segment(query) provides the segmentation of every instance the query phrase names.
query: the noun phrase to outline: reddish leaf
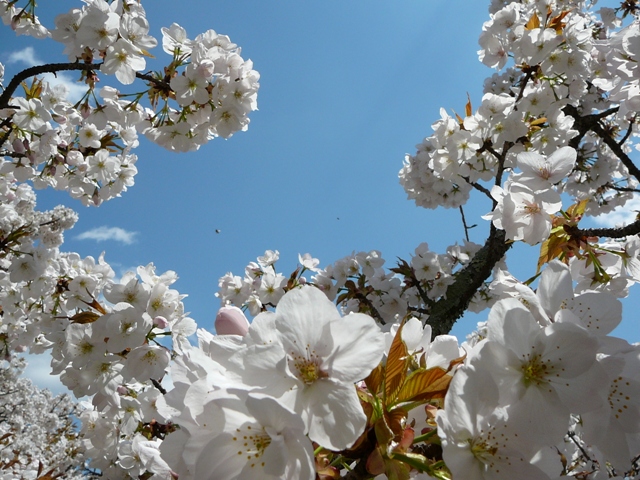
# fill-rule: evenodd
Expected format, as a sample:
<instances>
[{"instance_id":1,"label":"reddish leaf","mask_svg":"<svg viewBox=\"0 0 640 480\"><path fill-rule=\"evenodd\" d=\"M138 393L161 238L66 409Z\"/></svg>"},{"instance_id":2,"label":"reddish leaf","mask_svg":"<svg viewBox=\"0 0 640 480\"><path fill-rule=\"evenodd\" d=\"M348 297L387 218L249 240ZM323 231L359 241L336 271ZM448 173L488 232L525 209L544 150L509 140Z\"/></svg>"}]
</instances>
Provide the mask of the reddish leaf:
<instances>
[{"instance_id":1,"label":"reddish leaf","mask_svg":"<svg viewBox=\"0 0 640 480\"><path fill-rule=\"evenodd\" d=\"M369 375L364 381L370 393L377 396L381 392L381 388L383 380L383 376L384 370L380 363Z\"/></svg>"},{"instance_id":2,"label":"reddish leaf","mask_svg":"<svg viewBox=\"0 0 640 480\"><path fill-rule=\"evenodd\" d=\"M409 375L397 396L397 401L402 402L424 400L441 397L446 391L452 377L447 375L447 371L439 367L435 367L427 370L418 370Z\"/></svg>"},{"instance_id":3,"label":"reddish leaf","mask_svg":"<svg viewBox=\"0 0 640 480\"><path fill-rule=\"evenodd\" d=\"M402 339L401 334L403 329L404 323L399 328L394 338L389 352L385 369L384 383L385 405L392 405L398 392L402 386L406 377L410 359L406 345Z\"/></svg>"},{"instance_id":4,"label":"reddish leaf","mask_svg":"<svg viewBox=\"0 0 640 480\"><path fill-rule=\"evenodd\" d=\"M404 434L405 429L404 424L408 413L401 409L395 409L385 413L385 420L387 425L391 430L394 434L394 441L399 442L402 438Z\"/></svg>"},{"instance_id":5,"label":"reddish leaf","mask_svg":"<svg viewBox=\"0 0 640 480\"><path fill-rule=\"evenodd\" d=\"M77 313L69 318L72 323L82 324L86 324L95 322L100 316L94 312L88 311L83 311Z\"/></svg>"}]
</instances>

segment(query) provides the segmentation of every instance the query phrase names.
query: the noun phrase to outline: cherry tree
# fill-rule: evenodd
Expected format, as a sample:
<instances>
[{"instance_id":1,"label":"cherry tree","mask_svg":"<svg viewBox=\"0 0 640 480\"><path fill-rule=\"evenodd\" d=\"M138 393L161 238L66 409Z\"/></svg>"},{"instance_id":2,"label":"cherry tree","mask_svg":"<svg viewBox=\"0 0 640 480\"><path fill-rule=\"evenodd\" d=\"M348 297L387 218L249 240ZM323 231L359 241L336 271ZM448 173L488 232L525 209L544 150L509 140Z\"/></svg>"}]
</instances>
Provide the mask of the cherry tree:
<instances>
[{"instance_id":1,"label":"cherry tree","mask_svg":"<svg viewBox=\"0 0 640 480\"><path fill-rule=\"evenodd\" d=\"M0 468L3 478L62 478L69 479L94 478L94 474L85 468L84 446L74 422L74 416L79 413L80 407L66 394L54 397L48 390L42 390L35 386L29 379L19 378L25 366L25 361L21 358L14 358L10 361L3 361L0 370Z\"/></svg>"},{"instance_id":2,"label":"cherry tree","mask_svg":"<svg viewBox=\"0 0 640 480\"><path fill-rule=\"evenodd\" d=\"M432 131L405 160L399 174L401 186L418 207L459 209L468 232L463 208L472 195L486 198L492 207L483 218L489 232L483 245L465 239L439 253L420 243L410 258L388 267L380 251L357 252L324 267L310 254L300 255L294 272L277 271L278 251L268 250L240 274L220 277L216 335L202 329L184 312L183 295L171 287L178 275L143 265L117 279L107 261L60 251L64 234L78 219L69 207L38 212L34 187L63 190L85 205L97 207L133 187L139 134L171 151L191 151L218 137L226 138L248 128L250 113L257 108L258 74L228 37L211 30L192 37L177 23L162 29L162 47L168 62L159 72L147 72L146 59L159 41L152 36L139 0L87 0L46 27L37 19L35 1L0 1L0 15L16 33L61 42L70 62L32 66L9 79L0 96L2 162L0 166L0 291L2 352L7 358L24 351L51 355L52 371L77 398L88 396L91 402L79 413L81 441L91 469L108 478L304 478L475 479L636 478L640 473L640 347L610 335L622 318L621 300L640 279L640 220L615 228L584 228L583 219L621 208L637 193L640 174L633 157L638 148L640 21L635 0L596 10L593 2L573 0L492 1L480 37L479 60L496 71L484 82L484 95L476 110L469 99L463 116L442 109ZM517 241L537 249L528 280L511 275L505 255ZM63 89L50 86L39 74L75 70L87 93L72 105ZM486 320L462 343L448 332L465 311L484 312ZM113 86L97 87L100 78L115 78ZM32 459L17 464L33 470Z\"/></svg>"}]
</instances>

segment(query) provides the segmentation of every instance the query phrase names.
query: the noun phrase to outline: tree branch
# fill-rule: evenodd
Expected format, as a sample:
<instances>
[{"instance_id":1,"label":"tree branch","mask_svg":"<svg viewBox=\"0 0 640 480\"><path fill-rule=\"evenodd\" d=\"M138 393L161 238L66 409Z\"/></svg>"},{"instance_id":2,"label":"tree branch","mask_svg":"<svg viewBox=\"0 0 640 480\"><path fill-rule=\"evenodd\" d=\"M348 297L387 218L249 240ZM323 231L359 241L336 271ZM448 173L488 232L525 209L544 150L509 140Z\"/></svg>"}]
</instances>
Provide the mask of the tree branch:
<instances>
[{"instance_id":1,"label":"tree branch","mask_svg":"<svg viewBox=\"0 0 640 480\"><path fill-rule=\"evenodd\" d=\"M496 229L492 224L490 234L484 246L478 251L469 264L458 273L454 282L447 289L445 296L436 302L430 310L427 322L433 328L433 336L446 334L450 331L457 319L463 315L476 291L480 288L484 281L491 275L493 267L504 255L511 246L511 242L506 242L504 231Z\"/></svg>"},{"instance_id":2,"label":"tree branch","mask_svg":"<svg viewBox=\"0 0 640 480\"><path fill-rule=\"evenodd\" d=\"M598 122L592 127L592 131L598 135L628 169L629 173L633 175L636 179L640 180L640 171L627 154L622 149L621 145L616 142L602 127Z\"/></svg>"},{"instance_id":3,"label":"tree branch","mask_svg":"<svg viewBox=\"0 0 640 480\"><path fill-rule=\"evenodd\" d=\"M476 182L472 182L469 177L460 176L467 182L467 183L477 190L481 192L487 196L487 197L493 201L490 190L480 184Z\"/></svg>"},{"instance_id":4,"label":"tree branch","mask_svg":"<svg viewBox=\"0 0 640 480\"><path fill-rule=\"evenodd\" d=\"M610 189L621 192L625 192L640 193L640 189L635 188L618 186L610 184L605 184L604 187Z\"/></svg>"},{"instance_id":5,"label":"tree branch","mask_svg":"<svg viewBox=\"0 0 640 480\"><path fill-rule=\"evenodd\" d=\"M593 125L598 125L599 120L617 112L619 108L615 107L596 114L581 116L577 108L573 105L569 105L564 106L563 111L565 114L573 117L575 121L573 127L579 131L578 135L572 138L568 145L576 149L577 149L581 140L588 131L593 129Z\"/></svg>"},{"instance_id":6,"label":"tree branch","mask_svg":"<svg viewBox=\"0 0 640 480\"><path fill-rule=\"evenodd\" d=\"M459 208L465 233L465 236L468 243L470 240L469 233L469 229L474 227L476 226L475 224L470 227L467 224L462 204L461 206L460 204Z\"/></svg>"},{"instance_id":7,"label":"tree branch","mask_svg":"<svg viewBox=\"0 0 640 480\"><path fill-rule=\"evenodd\" d=\"M24 70L15 75L0 97L0 109L9 107L9 100L22 82L30 77L46 73L55 73L61 71L87 71L98 70L103 63L82 63L77 62L73 63L53 63L31 67ZM143 80L153 83L165 90L171 91L170 85L166 82L156 78L149 74L136 72L136 77Z\"/></svg>"},{"instance_id":8,"label":"tree branch","mask_svg":"<svg viewBox=\"0 0 640 480\"><path fill-rule=\"evenodd\" d=\"M564 226L566 232L573 236L586 237L597 237L620 238L628 236L640 234L640 219L637 220L623 227L615 228L600 228L580 229L574 226Z\"/></svg>"},{"instance_id":9,"label":"tree branch","mask_svg":"<svg viewBox=\"0 0 640 480\"><path fill-rule=\"evenodd\" d=\"M100 69L99 68L101 64L89 64L75 62L77 63L55 63L36 66L31 67L24 70L15 75L0 97L0 108L7 108L10 98L23 81L33 76L34 76L46 73L55 73L59 71L88 71Z\"/></svg>"}]
</instances>

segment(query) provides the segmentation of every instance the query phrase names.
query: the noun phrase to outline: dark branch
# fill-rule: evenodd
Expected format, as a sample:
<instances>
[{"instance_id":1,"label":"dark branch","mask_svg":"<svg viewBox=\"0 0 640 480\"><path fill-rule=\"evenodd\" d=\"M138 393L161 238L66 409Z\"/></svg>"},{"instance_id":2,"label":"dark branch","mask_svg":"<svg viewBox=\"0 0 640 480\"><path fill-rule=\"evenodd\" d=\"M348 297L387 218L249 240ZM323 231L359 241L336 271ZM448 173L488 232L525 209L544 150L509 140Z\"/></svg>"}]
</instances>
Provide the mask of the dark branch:
<instances>
[{"instance_id":1,"label":"dark branch","mask_svg":"<svg viewBox=\"0 0 640 480\"><path fill-rule=\"evenodd\" d=\"M564 228L570 235L582 237L597 237L620 238L628 236L640 234L640 219L632 223L620 228L600 228L580 229L576 227L566 226Z\"/></svg>"},{"instance_id":2,"label":"dark branch","mask_svg":"<svg viewBox=\"0 0 640 480\"><path fill-rule=\"evenodd\" d=\"M573 105L566 105L563 109L564 113L573 117L575 121L573 127L579 131L578 135L572 138L568 145L576 149L577 149L584 136L589 130L593 130L593 127L602 119L618 111L618 107L615 107L596 114L587 115L581 116L577 108Z\"/></svg>"},{"instance_id":3,"label":"dark branch","mask_svg":"<svg viewBox=\"0 0 640 480\"><path fill-rule=\"evenodd\" d=\"M640 180L640 170L622 149L621 145L616 142L604 129L600 124L596 124L592 129L605 143L627 168L630 174L632 174L636 179Z\"/></svg>"},{"instance_id":4,"label":"dark branch","mask_svg":"<svg viewBox=\"0 0 640 480\"><path fill-rule=\"evenodd\" d=\"M621 192L625 192L640 193L640 189L633 188L629 187L625 187L608 184L607 184L603 187L617 191Z\"/></svg>"},{"instance_id":5,"label":"dark branch","mask_svg":"<svg viewBox=\"0 0 640 480\"><path fill-rule=\"evenodd\" d=\"M149 74L144 74L136 71L136 78L147 81L154 84L159 87L163 90L167 92L171 92L172 90L170 84L163 80L156 78Z\"/></svg>"},{"instance_id":6,"label":"dark branch","mask_svg":"<svg viewBox=\"0 0 640 480\"><path fill-rule=\"evenodd\" d=\"M61 71L87 71L98 70L103 63L79 63L54 63L31 67L24 70L15 75L0 97L0 109L9 107L9 101L13 94L23 81L33 76L40 75L46 73L55 73ZM171 91L170 85L166 82L156 78L149 74L136 72L136 77L152 83L166 91Z\"/></svg>"},{"instance_id":7,"label":"dark branch","mask_svg":"<svg viewBox=\"0 0 640 480\"><path fill-rule=\"evenodd\" d=\"M464 206L460 205L459 208L464 229L467 242L471 241L470 240L469 235L469 229L472 228L467 225L463 207Z\"/></svg>"},{"instance_id":8,"label":"dark branch","mask_svg":"<svg viewBox=\"0 0 640 480\"><path fill-rule=\"evenodd\" d=\"M625 135L618 143L618 145L622 146L628 139L632 133L633 131L633 126L635 122L635 117L630 121L629 126Z\"/></svg>"},{"instance_id":9,"label":"dark branch","mask_svg":"<svg viewBox=\"0 0 640 480\"><path fill-rule=\"evenodd\" d=\"M482 285L485 280L489 278L495 265L504 255L513 243L505 241L505 231L496 229L492 225L490 234L484 246L478 251L469 264L457 273L454 283L447 288L446 295L435 303L430 310L427 322L432 327L434 336L448 333L458 318L463 315L474 295Z\"/></svg>"},{"instance_id":10,"label":"dark branch","mask_svg":"<svg viewBox=\"0 0 640 480\"><path fill-rule=\"evenodd\" d=\"M496 172L496 176L495 185L499 187L502 183L502 177L504 173L505 169L505 165L506 157L508 150L513 146L513 142L504 142L503 148L501 153L496 152L493 148L490 148L489 151L491 153L497 158L498 162L498 167ZM494 211L498 204L497 200L493 199L493 205L492 209Z\"/></svg>"},{"instance_id":11,"label":"dark branch","mask_svg":"<svg viewBox=\"0 0 640 480\"><path fill-rule=\"evenodd\" d=\"M590 130L600 137L604 142L625 166L631 175L640 181L640 171L627 154L623 151L622 146L628 137L629 131L620 143L616 142L612 135L606 131L601 124L600 120L618 111L618 106L596 114L581 116L575 106L571 105L566 105L563 110L565 114L572 116L575 120L574 127L578 129L579 134L570 140L569 145L577 149L582 138Z\"/></svg>"},{"instance_id":12,"label":"dark branch","mask_svg":"<svg viewBox=\"0 0 640 480\"><path fill-rule=\"evenodd\" d=\"M151 381L154 386L159 390L161 394L166 395L167 391L168 390L164 389L160 382L152 378L150 378Z\"/></svg>"},{"instance_id":13,"label":"dark branch","mask_svg":"<svg viewBox=\"0 0 640 480\"><path fill-rule=\"evenodd\" d=\"M89 71L99 69L101 64L65 63L52 63L28 68L15 75L0 97L0 108L8 108L8 103L13 94L23 81L33 76L34 76L46 73L55 73L59 71Z\"/></svg>"},{"instance_id":14,"label":"dark branch","mask_svg":"<svg viewBox=\"0 0 640 480\"><path fill-rule=\"evenodd\" d=\"M461 176L467 183L477 190L485 194L489 199L493 200L490 190L480 184L476 182L472 182L468 177L465 177Z\"/></svg>"}]
</instances>

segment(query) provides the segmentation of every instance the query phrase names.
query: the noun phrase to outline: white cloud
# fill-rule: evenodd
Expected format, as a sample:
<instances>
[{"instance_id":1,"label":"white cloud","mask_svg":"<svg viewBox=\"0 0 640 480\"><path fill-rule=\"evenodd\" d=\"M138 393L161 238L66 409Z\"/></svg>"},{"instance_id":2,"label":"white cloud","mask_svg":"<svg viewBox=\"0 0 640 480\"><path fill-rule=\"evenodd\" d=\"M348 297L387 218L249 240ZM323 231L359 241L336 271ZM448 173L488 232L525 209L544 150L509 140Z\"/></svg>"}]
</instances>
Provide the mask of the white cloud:
<instances>
[{"instance_id":1,"label":"white cloud","mask_svg":"<svg viewBox=\"0 0 640 480\"><path fill-rule=\"evenodd\" d=\"M640 197L635 197L628 201L624 206L615 208L612 212L595 217L592 218L594 222L603 227L617 227L629 224L636 220L636 216L640 210Z\"/></svg>"},{"instance_id":2,"label":"white cloud","mask_svg":"<svg viewBox=\"0 0 640 480\"><path fill-rule=\"evenodd\" d=\"M55 394L65 393L69 393L68 389L60 382L59 376L50 374L51 370L50 364L51 356L48 351L47 353L39 355L25 354L24 356L27 362L27 366L23 373L22 377L30 379L37 386L42 389L47 389L51 391Z\"/></svg>"},{"instance_id":3,"label":"white cloud","mask_svg":"<svg viewBox=\"0 0 640 480\"><path fill-rule=\"evenodd\" d=\"M27 47L23 49L15 52L14 52L9 55L7 63L22 63L28 66L32 66L42 64L42 63L37 57L33 48L34 47Z\"/></svg>"},{"instance_id":4,"label":"white cloud","mask_svg":"<svg viewBox=\"0 0 640 480\"><path fill-rule=\"evenodd\" d=\"M64 72L58 72L57 74L47 73L41 76L52 86L61 85L65 87L67 91L67 100L72 103L77 102L87 92L87 86L76 81L81 72L70 73ZM40 59L36 53L33 47L27 47L21 50L13 52L8 56L7 64L23 64L28 67L39 65L46 63Z\"/></svg>"},{"instance_id":5,"label":"white cloud","mask_svg":"<svg viewBox=\"0 0 640 480\"><path fill-rule=\"evenodd\" d=\"M118 227L113 227L101 226L82 233L74 238L81 240L94 240L98 242L111 240L120 242L128 245L133 243L138 232L130 232Z\"/></svg>"}]
</instances>

